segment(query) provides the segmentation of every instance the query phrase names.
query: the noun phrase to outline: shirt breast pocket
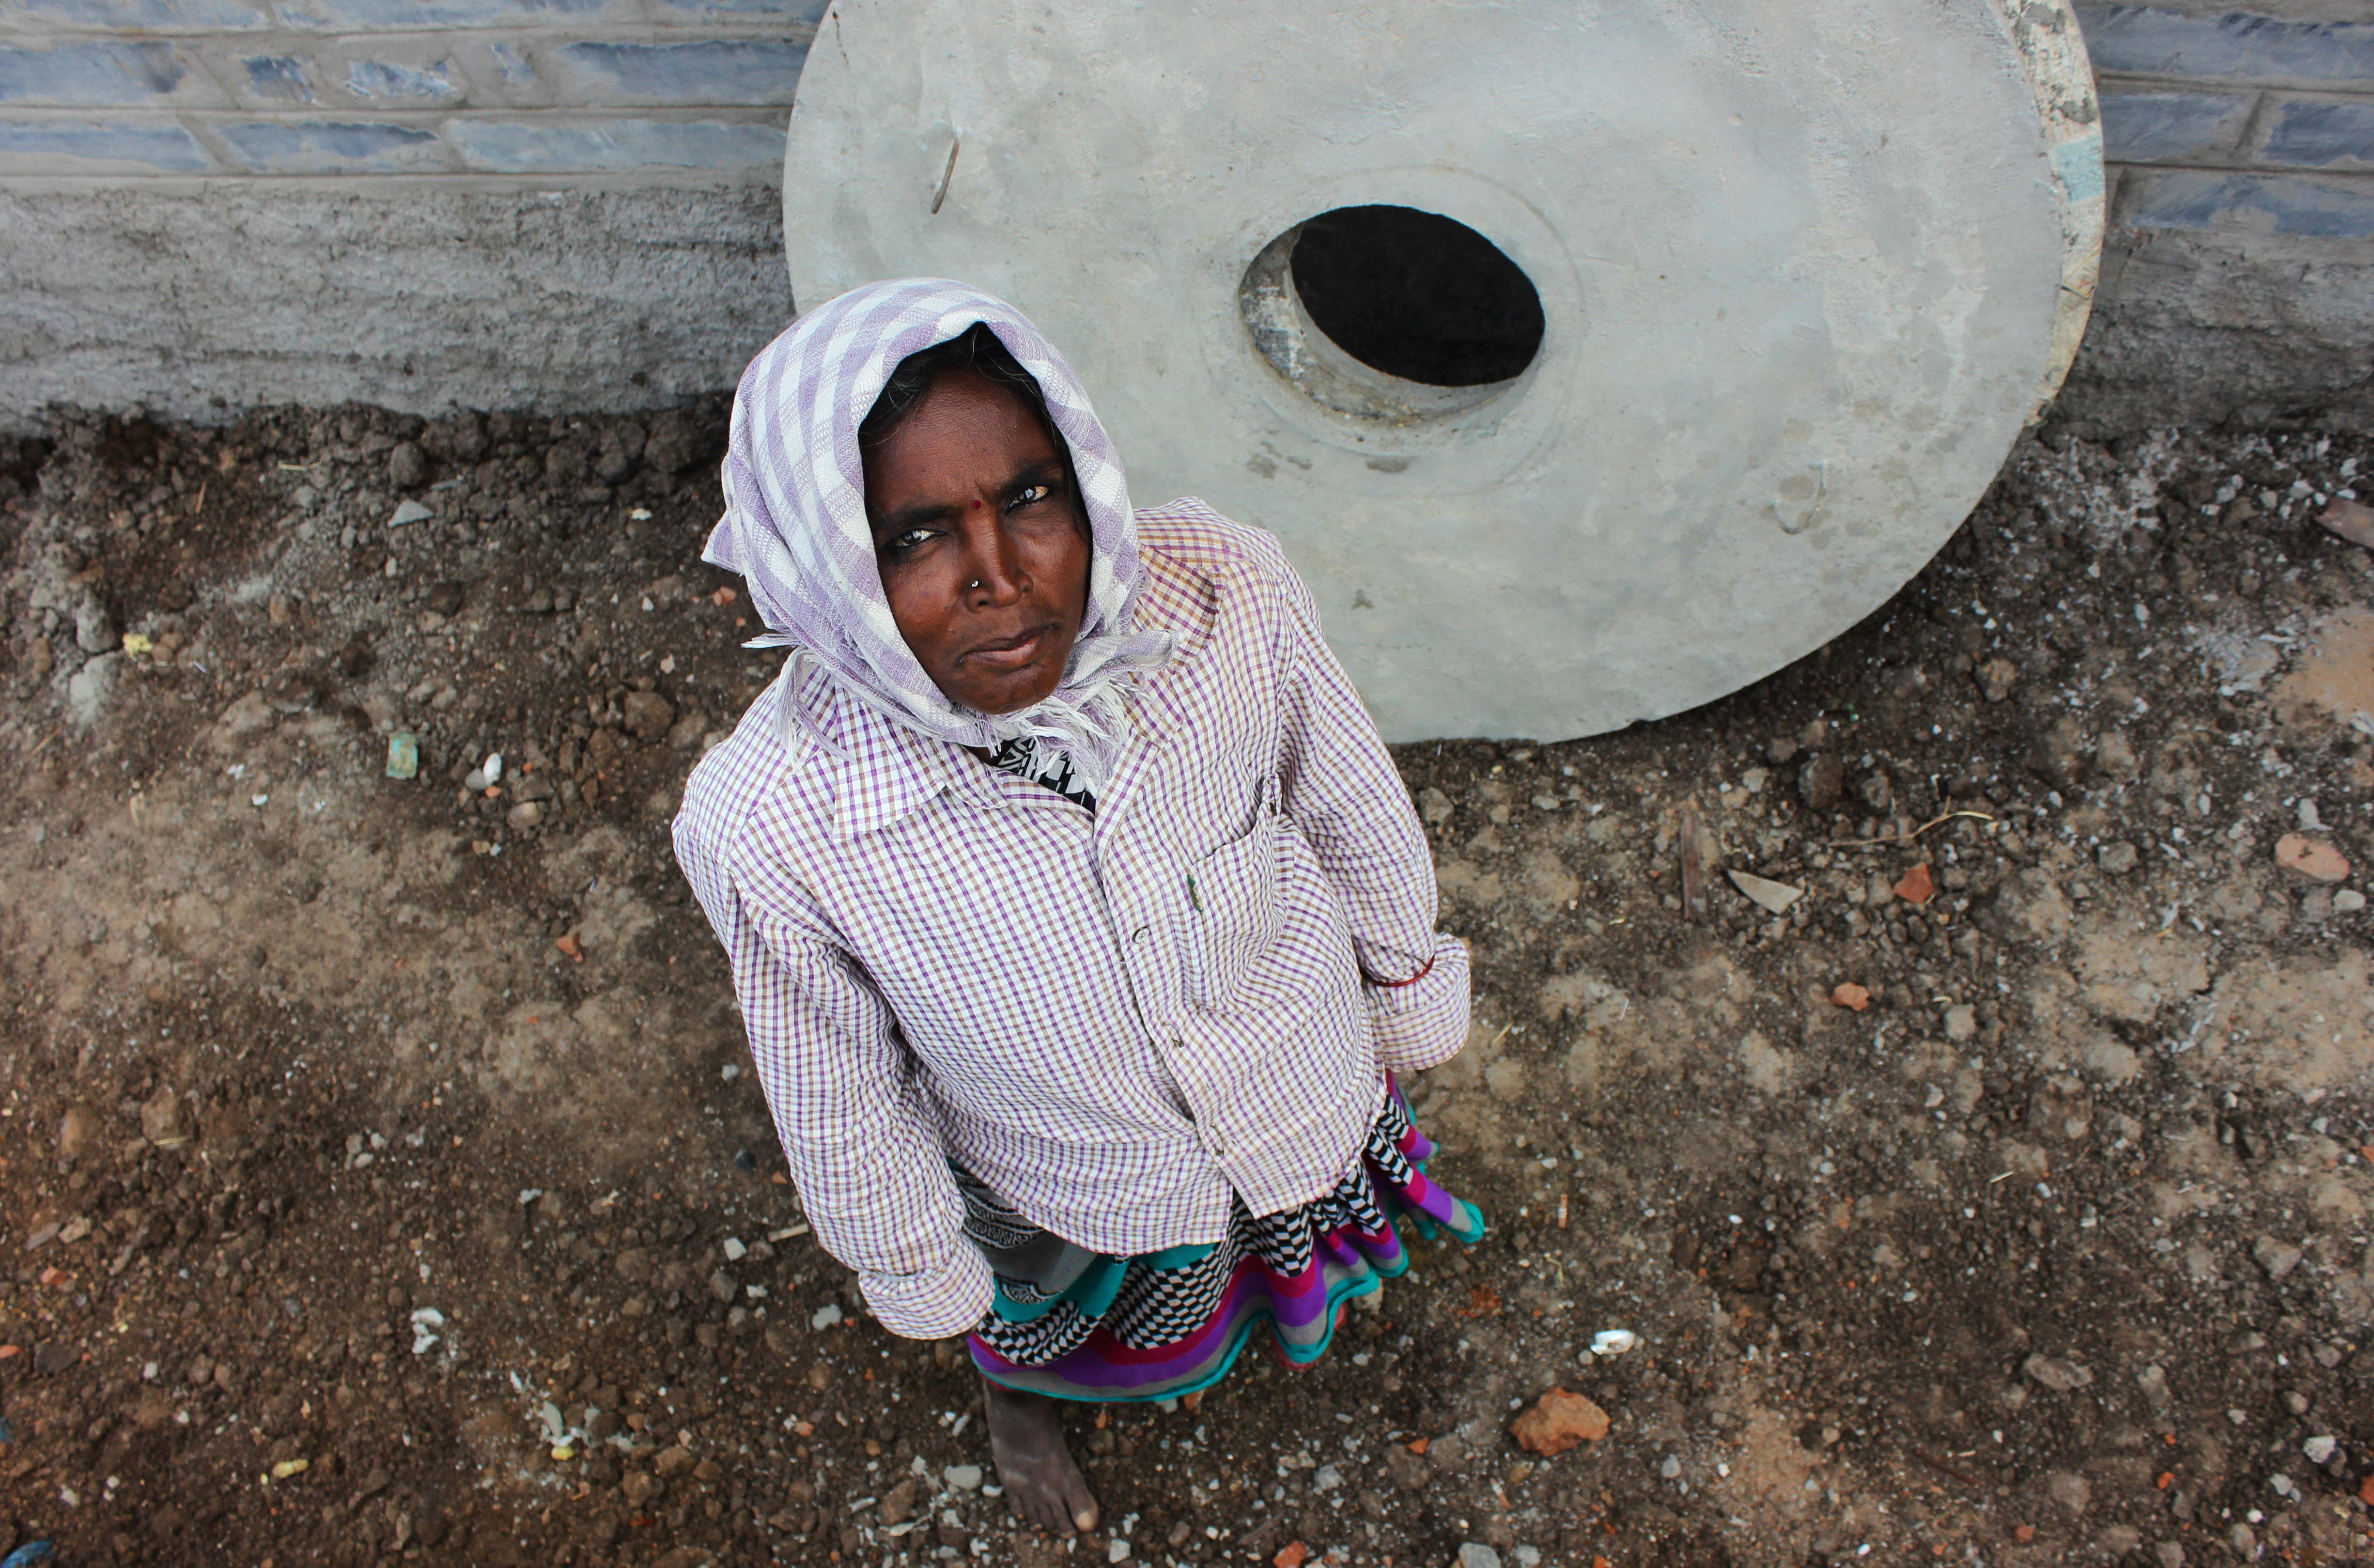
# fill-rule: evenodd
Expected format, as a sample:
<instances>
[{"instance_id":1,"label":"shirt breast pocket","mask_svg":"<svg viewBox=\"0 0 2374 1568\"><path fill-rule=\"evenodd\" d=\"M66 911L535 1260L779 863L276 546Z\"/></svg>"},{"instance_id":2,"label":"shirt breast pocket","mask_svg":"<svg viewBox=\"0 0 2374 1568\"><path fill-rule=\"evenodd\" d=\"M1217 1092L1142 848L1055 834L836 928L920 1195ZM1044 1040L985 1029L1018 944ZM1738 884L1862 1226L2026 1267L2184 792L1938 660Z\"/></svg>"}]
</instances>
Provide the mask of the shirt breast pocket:
<instances>
[{"instance_id":1,"label":"shirt breast pocket","mask_svg":"<svg viewBox=\"0 0 2374 1568\"><path fill-rule=\"evenodd\" d=\"M1250 831L1206 852L1193 864L1186 884L1189 902L1188 982L1193 1001L1211 1010L1225 1010L1240 996L1250 969L1278 940L1283 925L1279 892L1277 782L1265 779Z\"/></svg>"}]
</instances>

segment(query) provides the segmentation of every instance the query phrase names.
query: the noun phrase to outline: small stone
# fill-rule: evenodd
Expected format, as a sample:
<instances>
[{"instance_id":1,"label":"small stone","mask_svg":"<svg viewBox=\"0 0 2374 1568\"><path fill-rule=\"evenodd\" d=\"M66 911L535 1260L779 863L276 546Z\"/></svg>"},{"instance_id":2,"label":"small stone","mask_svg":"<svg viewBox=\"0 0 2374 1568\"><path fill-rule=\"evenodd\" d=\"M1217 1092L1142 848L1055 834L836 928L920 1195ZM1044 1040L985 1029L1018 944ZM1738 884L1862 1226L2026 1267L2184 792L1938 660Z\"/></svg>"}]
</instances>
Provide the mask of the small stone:
<instances>
[{"instance_id":1,"label":"small stone","mask_svg":"<svg viewBox=\"0 0 2374 1568\"><path fill-rule=\"evenodd\" d=\"M1830 999L1834 1005L1859 1012L1866 1010L1872 1003L1871 992L1863 986L1851 983L1841 983L1833 989Z\"/></svg>"},{"instance_id":2,"label":"small stone","mask_svg":"<svg viewBox=\"0 0 2374 1568\"><path fill-rule=\"evenodd\" d=\"M749 1248L737 1238L729 1237L722 1244L722 1251L728 1261L739 1261L747 1255Z\"/></svg>"},{"instance_id":3,"label":"small stone","mask_svg":"<svg viewBox=\"0 0 2374 1568\"><path fill-rule=\"evenodd\" d=\"M948 1487L963 1491L976 1491L983 1485L984 1472L979 1465L951 1465L943 1470L943 1480Z\"/></svg>"},{"instance_id":4,"label":"small stone","mask_svg":"<svg viewBox=\"0 0 2374 1568\"><path fill-rule=\"evenodd\" d=\"M883 1496L878 1505L880 1520L887 1526L898 1525L912 1517L919 1490L919 1483L916 1478L911 1476L891 1487Z\"/></svg>"},{"instance_id":5,"label":"small stone","mask_svg":"<svg viewBox=\"0 0 2374 1568\"><path fill-rule=\"evenodd\" d=\"M107 654L116 649L122 641L115 622L95 593L86 590L76 609L75 619L76 645L86 654Z\"/></svg>"},{"instance_id":6,"label":"small stone","mask_svg":"<svg viewBox=\"0 0 2374 1568\"><path fill-rule=\"evenodd\" d=\"M537 826L545 816L545 807L538 801L523 801L511 807L505 816L507 821L513 830L524 830Z\"/></svg>"},{"instance_id":7,"label":"small stone","mask_svg":"<svg viewBox=\"0 0 2374 1568\"><path fill-rule=\"evenodd\" d=\"M697 1462L691 1452L680 1444L663 1450L654 1460L654 1472L664 1480L672 1480L691 1472Z\"/></svg>"},{"instance_id":8,"label":"small stone","mask_svg":"<svg viewBox=\"0 0 2374 1568\"><path fill-rule=\"evenodd\" d=\"M1330 1464L1319 1466L1313 1472L1311 1479L1311 1490L1315 1492L1323 1492L1338 1489L1344 1484L1340 1468Z\"/></svg>"},{"instance_id":9,"label":"small stone","mask_svg":"<svg viewBox=\"0 0 2374 1568\"><path fill-rule=\"evenodd\" d=\"M190 1135L183 1103L174 1090L168 1085L159 1088L152 1097L141 1105L139 1112L143 1137L157 1147L171 1147L188 1141Z\"/></svg>"},{"instance_id":10,"label":"small stone","mask_svg":"<svg viewBox=\"0 0 2374 1568\"><path fill-rule=\"evenodd\" d=\"M709 1279L708 1284L711 1293L722 1304L731 1304L738 1293L737 1282L723 1269L713 1270Z\"/></svg>"},{"instance_id":11,"label":"small stone","mask_svg":"<svg viewBox=\"0 0 2374 1568\"><path fill-rule=\"evenodd\" d=\"M2072 1472L2063 1471L2052 1474L2048 1480L2047 1491L2053 1501L2072 1515L2082 1515L2090 1503L2090 1483L2083 1477Z\"/></svg>"},{"instance_id":12,"label":"small stone","mask_svg":"<svg viewBox=\"0 0 2374 1568\"><path fill-rule=\"evenodd\" d=\"M2328 1463L2338 1449L2338 1441L2331 1435L2319 1435L2309 1438L2302 1445L2302 1451L2311 1463L2320 1467Z\"/></svg>"},{"instance_id":13,"label":"small stone","mask_svg":"<svg viewBox=\"0 0 2374 1568\"><path fill-rule=\"evenodd\" d=\"M1511 1423L1510 1433L1522 1449L1546 1456L1560 1454L1587 1442L1596 1442L1607 1434L1610 1418L1604 1410L1585 1396L1553 1387Z\"/></svg>"},{"instance_id":14,"label":"small stone","mask_svg":"<svg viewBox=\"0 0 2374 1568\"><path fill-rule=\"evenodd\" d=\"M404 526L431 519L434 515L432 510L417 501L407 499L400 503L389 519L388 526L393 527Z\"/></svg>"},{"instance_id":15,"label":"small stone","mask_svg":"<svg viewBox=\"0 0 2374 1568\"><path fill-rule=\"evenodd\" d=\"M2175 1540L2162 1540L2155 1545L2154 1554L2160 1568L2185 1568L2187 1559L2182 1546Z\"/></svg>"},{"instance_id":16,"label":"small stone","mask_svg":"<svg viewBox=\"0 0 2374 1568\"><path fill-rule=\"evenodd\" d=\"M2068 1392L2091 1385L2095 1374L2087 1368L2070 1360L2050 1357L2038 1353L2030 1356L2023 1364L2023 1373L2040 1385L2056 1392Z\"/></svg>"},{"instance_id":17,"label":"small stone","mask_svg":"<svg viewBox=\"0 0 2374 1568\"><path fill-rule=\"evenodd\" d=\"M2121 841L2102 845L2098 852L2098 863L2106 874L2117 876L2124 875L2135 869L2140 858L2140 853L2134 844Z\"/></svg>"},{"instance_id":18,"label":"small stone","mask_svg":"<svg viewBox=\"0 0 2374 1568\"><path fill-rule=\"evenodd\" d=\"M630 691L624 698L622 708L625 727L641 740L654 741L664 737L675 722L676 713L673 705L654 692Z\"/></svg>"},{"instance_id":19,"label":"small stone","mask_svg":"<svg viewBox=\"0 0 2374 1568\"><path fill-rule=\"evenodd\" d=\"M1429 826L1439 826L1450 819L1454 813L1454 806L1450 797L1438 787L1428 785L1419 792L1418 802L1422 817Z\"/></svg>"},{"instance_id":20,"label":"small stone","mask_svg":"<svg viewBox=\"0 0 2374 1568\"><path fill-rule=\"evenodd\" d=\"M1662 1478L1670 1480L1679 1479L1683 1467L1680 1458L1675 1455L1667 1455L1659 1466L1659 1473Z\"/></svg>"},{"instance_id":21,"label":"small stone","mask_svg":"<svg viewBox=\"0 0 2374 1568\"><path fill-rule=\"evenodd\" d=\"M423 483L428 477L429 467L427 455L419 445L411 442L402 442L389 452L388 467L391 485L398 490L414 489Z\"/></svg>"},{"instance_id":22,"label":"small stone","mask_svg":"<svg viewBox=\"0 0 2374 1568\"><path fill-rule=\"evenodd\" d=\"M665 1492L665 1482L648 1472L636 1470L628 1473L621 1483L621 1495L629 1507L640 1509L647 1506Z\"/></svg>"},{"instance_id":23,"label":"small stone","mask_svg":"<svg viewBox=\"0 0 2374 1568\"><path fill-rule=\"evenodd\" d=\"M1808 758L1800 769L1798 782L1800 796L1809 809L1826 813L1836 807L1843 794L1845 773L1843 762L1835 757L1817 755Z\"/></svg>"},{"instance_id":24,"label":"small stone","mask_svg":"<svg viewBox=\"0 0 2374 1568\"><path fill-rule=\"evenodd\" d=\"M2005 701L2016 685L2020 673L2017 666L2010 660L1999 657L1988 661L1978 667L1975 676L1984 700L1992 703Z\"/></svg>"},{"instance_id":25,"label":"small stone","mask_svg":"<svg viewBox=\"0 0 2374 1568\"><path fill-rule=\"evenodd\" d=\"M124 656L120 653L111 653L91 658L69 678L66 707L77 732L89 731L114 699Z\"/></svg>"},{"instance_id":26,"label":"small stone","mask_svg":"<svg viewBox=\"0 0 2374 1568\"><path fill-rule=\"evenodd\" d=\"M2074 718L2064 713L2047 733L2036 738L2028 758L2029 767L2056 789L2069 789L2081 782L2086 769L2082 729Z\"/></svg>"},{"instance_id":27,"label":"small stone","mask_svg":"<svg viewBox=\"0 0 2374 1568\"><path fill-rule=\"evenodd\" d=\"M1968 1003L1946 1008L1942 1020L1948 1042L1964 1043L1976 1037L1979 1027L1975 1008Z\"/></svg>"},{"instance_id":28,"label":"small stone","mask_svg":"<svg viewBox=\"0 0 2374 1568\"><path fill-rule=\"evenodd\" d=\"M1741 893L1764 910L1774 914L1783 914L1804 895L1802 889L1748 873L1733 870L1726 874Z\"/></svg>"},{"instance_id":29,"label":"small stone","mask_svg":"<svg viewBox=\"0 0 2374 1568\"><path fill-rule=\"evenodd\" d=\"M1916 865L1897 882L1891 890L1897 898L1918 906L1925 906L1935 895L1935 886L1928 865L1924 862Z\"/></svg>"},{"instance_id":30,"label":"small stone","mask_svg":"<svg viewBox=\"0 0 2374 1568\"><path fill-rule=\"evenodd\" d=\"M1384 1469L1390 1481L1401 1490L1416 1491L1422 1489L1432 1480L1432 1471L1423 1456L1410 1452L1404 1445L1394 1444L1387 1449L1384 1457Z\"/></svg>"},{"instance_id":31,"label":"small stone","mask_svg":"<svg viewBox=\"0 0 2374 1568\"><path fill-rule=\"evenodd\" d=\"M1498 1551L1489 1546L1475 1542L1464 1542L1459 1549L1454 1568L1503 1568Z\"/></svg>"},{"instance_id":32,"label":"small stone","mask_svg":"<svg viewBox=\"0 0 2374 1568\"><path fill-rule=\"evenodd\" d=\"M2101 1530L2095 1539L2095 1544L2105 1555L2114 1560L2124 1556L2141 1545L2142 1532L2132 1526L2115 1525Z\"/></svg>"},{"instance_id":33,"label":"small stone","mask_svg":"<svg viewBox=\"0 0 2374 1568\"><path fill-rule=\"evenodd\" d=\"M2284 1244L2271 1235L2262 1233L2254 1240L2251 1249L2252 1257L2272 1281L2281 1281L2298 1267L2304 1256L2302 1249Z\"/></svg>"},{"instance_id":34,"label":"small stone","mask_svg":"<svg viewBox=\"0 0 2374 1568\"><path fill-rule=\"evenodd\" d=\"M838 1303L829 1303L811 1315L811 1327L818 1332L840 1324L843 1318L842 1310Z\"/></svg>"},{"instance_id":35,"label":"small stone","mask_svg":"<svg viewBox=\"0 0 2374 1568\"><path fill-rule=\"evenodd\" d=\"M2331 884L2344 881L2350 874L2350 864L2331 843L2310 839L2299 833L2289 833L2278 839L2274 854L2278 865L2319 883Z\"/></svg>"},{"instance_id":36,"label":"small stone","mask_svg":"<svg viewBox=\"0 0 2374 1568\"><path fill-rule=\"evenodd\" d=\"M1866 806L1875 812L1885 814L1893 808L1892 783L1887 773L1876 772L1867 777L1859 787L1858 794Z\"/></svg>"},{"instance_id":37,"label":"small stone","mask_svg":"<svg viewBox=\"0 0 2374 1568\"><path fill-rule=\"evenodd\" d=\"M2344 889L2333 893L2332 907L2335 914L2356 914L2363 911L2367 905L2366 896L2356 890Z\"/></svg>"},{"instance_id":38,"label":"small stone","mask_svg":"<svg viewBox=\"0 0 2374 1568\"><path fill-rule=\"evenodd\" d=\"M2098 739L2095 750L2095 764L2103 774L2115 781L2131 781L2139 774L2139 761L2132 744L2121 731L2105 732Z\"/></svg>"},{"instance_id":39,"label":"small stone","mask_svg":"<svg viewBox=\"0 0 2374 1568\"><path fill-rule=\"evenodd\" d=\"M86 1157L97 1148L103 1130L103 1123L99 1112L87 1104L76 1103L68 1107L61 1119L57 1138L58 1155L62 1161L72 1162Z\"/></svg>"}]
</instances>

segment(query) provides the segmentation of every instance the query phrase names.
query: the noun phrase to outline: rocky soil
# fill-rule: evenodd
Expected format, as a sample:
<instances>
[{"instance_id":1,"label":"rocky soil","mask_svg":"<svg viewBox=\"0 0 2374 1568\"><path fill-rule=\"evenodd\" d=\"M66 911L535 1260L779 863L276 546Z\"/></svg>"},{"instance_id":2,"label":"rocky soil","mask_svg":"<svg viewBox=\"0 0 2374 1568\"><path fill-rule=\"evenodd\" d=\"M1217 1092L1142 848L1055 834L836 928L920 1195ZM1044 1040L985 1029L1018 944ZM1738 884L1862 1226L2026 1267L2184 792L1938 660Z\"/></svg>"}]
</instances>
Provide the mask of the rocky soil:
<instances>
[{"instance_id":1,"label":"rocky soil","mask_svg":"<svg viewBox=\"0 0 2374 1568\"><path fill-rule=\"evenodd\" d=\"M2374 560L2313 523L2374 461L2367 438L2299 434L2030 442L1947 550L1871 620L1751 690L1675 719L1568 745L1424 743L1400 756L1438 850L1448 924L1475 946L1478 1024L1467 1053L1413 1089L1452 1186L1486 1206L1495 1233L1474 1252L1427 1250L1318 1369L1287 1374L1256 1354L1193 1407L1083 1409L1078 1426L1108 1527L1067 1554L1008 1525L959 1348L887 1337L807 1232L745 1058L721 957L671 865L666 826L684 772L770 678L735 582L695 560L716 498L719 407L637 421L277 410L210 430L62 417L53 442L0 447L0 733L17 764L0 783L0 1547L52 1539L70 1563L1322 1562L1684 1563L2367 1562L2374 1468L2374 1003L2364 871L2374 847ZM387 776L394 732L417 737L418 777Z\"/></svg>"}]
</instances>

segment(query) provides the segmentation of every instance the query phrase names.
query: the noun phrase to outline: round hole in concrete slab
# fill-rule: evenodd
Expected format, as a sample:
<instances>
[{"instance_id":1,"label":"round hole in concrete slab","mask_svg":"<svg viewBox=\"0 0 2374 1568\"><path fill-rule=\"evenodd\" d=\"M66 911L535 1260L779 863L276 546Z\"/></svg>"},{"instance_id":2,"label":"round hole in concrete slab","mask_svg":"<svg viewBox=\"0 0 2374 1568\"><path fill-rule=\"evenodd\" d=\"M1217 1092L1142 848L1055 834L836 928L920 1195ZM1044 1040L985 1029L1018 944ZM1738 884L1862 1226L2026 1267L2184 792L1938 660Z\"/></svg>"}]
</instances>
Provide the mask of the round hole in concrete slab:
<instances>
[{"instance_id":1,"label":"round hole in concrete slab","mask_svg":"<svg viewBox=\"0 0 2374 1568\"><path fill-rule=\"evenodd\" d=\"M1289 264L1294 285L1313 324L1354 358L1388 374L1430 385L1460 388L1508 381L1522 373L1539 348L1545 327L1539 294L1521 268L1486 237L1452 218L1396 205L1337 208L1304 222Z\"/></svg>"},{"instance_id":2,"label":"round hole in concrete slab","mask_svg":"<svg viewBox=\"0 0 2374 1568\"><path fill-rule=\"evenodd\" d=\"M1374 205L1333 209L1306 220L1275 238L1247 268L1240 301L1255 344L1279 373L1314 400L1337 412L1406 423L1457 414L1497 397L1515 384L1539 352L1545 323L1538 292L1521 268L1484 235L1449 217L1404 206Z\"/></svg>"}]
</instances>

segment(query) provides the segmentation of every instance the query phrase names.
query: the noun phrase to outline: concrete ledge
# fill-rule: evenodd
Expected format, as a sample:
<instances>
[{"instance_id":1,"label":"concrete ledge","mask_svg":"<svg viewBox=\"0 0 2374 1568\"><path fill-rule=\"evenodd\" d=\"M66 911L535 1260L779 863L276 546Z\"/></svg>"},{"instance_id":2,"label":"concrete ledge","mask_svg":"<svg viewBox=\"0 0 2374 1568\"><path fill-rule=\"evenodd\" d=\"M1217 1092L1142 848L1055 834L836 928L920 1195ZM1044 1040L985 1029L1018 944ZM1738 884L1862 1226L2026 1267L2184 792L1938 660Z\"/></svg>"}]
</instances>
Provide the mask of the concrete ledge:
<instances>
[{"instance_id":1,"label":"concrete ledge","mask_svg":"<svg viewBox=\"0 0 2374 1568\"><path fill-rule=\"evenodd\" d=\"M2127 169L2116 185L2100 287L2086 340L2052 416L2088 435L2106 436L2166 425L2365 429L2374 419L2374 177L2338 179L2187 170Z\"/></svg>"},{"instance_id":2,"label":"concrete ledge","mask_svg":"<svg viewBox=\"0 0 2374 1568\"><path fill-rule=\"evenodd\" d=\"M173 418L205 419L263 404L363 402L425 415L453 407L619 410L664 406L732 383L749 357L791 319L780 245L781 197L770 184L709 191L661 188L605 192L460 192L411 185L398 198L245 183L174 195L124 189L34 195L0 193L0 269L13 284L0 298L0 431L37 430L46 404L148 408Z\"/></svg>"}]
</instances>

